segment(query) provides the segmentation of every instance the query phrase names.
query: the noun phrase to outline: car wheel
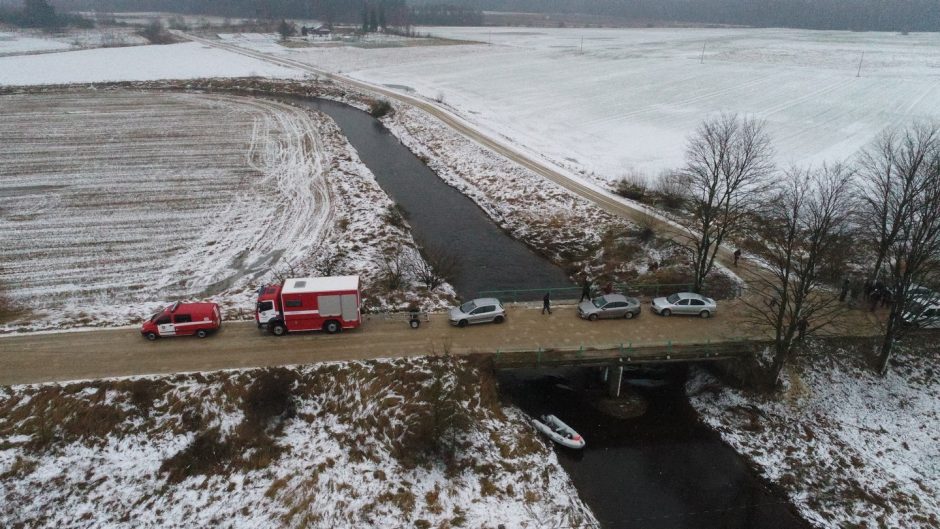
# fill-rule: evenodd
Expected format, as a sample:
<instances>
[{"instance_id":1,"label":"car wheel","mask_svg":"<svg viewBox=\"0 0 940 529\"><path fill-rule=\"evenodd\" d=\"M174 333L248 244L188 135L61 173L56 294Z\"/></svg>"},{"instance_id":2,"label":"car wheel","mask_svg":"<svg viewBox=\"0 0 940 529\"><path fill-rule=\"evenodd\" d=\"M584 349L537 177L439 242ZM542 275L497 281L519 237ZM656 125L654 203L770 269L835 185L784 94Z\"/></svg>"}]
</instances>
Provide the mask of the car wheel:
<instances>
[{"instance_id":1,"label":"car wheel","mask_svg":"<svg viewBox=\"0 0 940 529\"><path fill-rule=\"evenodd\" d=\"M334 320L330 320L324 324L323 328L327 333L332 334L339 332L341 328L338 322Z\"/></svg>"},{"instance_id":2,"label":"car wheel","mask_svg":"<svg viewBox=\"0 0 940 529\"><path fill-rule=\"evenodd\" d=\"M590 314L588 317L589 321L595 321L598 319L598 315L596 314Z\"/></svg>"},{"instance_id":3,"label":"car wheel","mask_svg":"<svg viewBox=\"0 0 940 529\"><path fill-rule=\"evenodd\" d=\"M281 323L276 323L269 326L272 334L276 336L282 336L286 334L286 327Z\"/></svg>"},{"instance_id":4,"label":"car wheel","mask_svg":"<svg viewBox=\"0 0 940 529\"><path fill-rule=\"evenodd\" d=\"M416 319L409 320L409 324L412 329L416 329L419 328L420 324L420 320Z\"/></svg>"},{"instance_id":5,"label":"car wheel","mask_svg":"<svg viewBox=\"0 0 940 529\"><path fill-rule=\"evenodd\" d=\"M502 316L496 316L493 321L494 323L499 324L503 323L504 321L504 317Z\"/></svg>"},{"instance_id":6,"label":"car wheel","mask_svg":"<svg viewBox=\"0 0 940 529\"><path fill-rule=\"evenodd\" d=\"M635 315L633 312L629 311L627 311L624 316L625 319L632 319Z\"/></svg>"},{"instance_id":7,"label":"car wheel","mask_svg":"<svg viewBox=\"0 0 940 529\"><path fill-rule=\"evenodd\" d=\"M150 341L154 341L156 340L158 336L153 332L148 332L150 333L146 333L145 337Z\"/></svg>"},{"instance_id":8,"label":"car wheel","mask_svg":"<svg viewBox=\"0 0 940 529\"><path fill-rule=\"evenodd\" d=\"M467 326L468 325L468 321L464 319L465 320L460 320L458 323L458 327L463 328Z\"/></svg>"},{"instance_id":9,"label":"car wheel","mask_svg":"<svg viewBox=\"0 0 940 529\"><path fill-rule=\"evenodd\" d=\"M671 315L671 310L669 309L664 309L660 312L662 316L667 317Z\"/></svg>"},{"instance_id":10,"label":"car wheel","mask_svg":"<svg viewBox=\"0 0 940 529\"><path fill-rule=\"evenodd\" d=\"M710 318L711 314L710 311L706 310L702 310L700 313L700 317L704 319L706 319Z\"/></svg>"},{"instance_id":11,"label":"car wheel","mask_svg":"<svg viewBox=\"0 0 940 529\"><path fill-rule=\"evenodd\" d=\"M208 336L208 332L205 330L203 329L201 329L196 332L196 336L199 338L205 338Z\"/></svg>"}]
</instances>

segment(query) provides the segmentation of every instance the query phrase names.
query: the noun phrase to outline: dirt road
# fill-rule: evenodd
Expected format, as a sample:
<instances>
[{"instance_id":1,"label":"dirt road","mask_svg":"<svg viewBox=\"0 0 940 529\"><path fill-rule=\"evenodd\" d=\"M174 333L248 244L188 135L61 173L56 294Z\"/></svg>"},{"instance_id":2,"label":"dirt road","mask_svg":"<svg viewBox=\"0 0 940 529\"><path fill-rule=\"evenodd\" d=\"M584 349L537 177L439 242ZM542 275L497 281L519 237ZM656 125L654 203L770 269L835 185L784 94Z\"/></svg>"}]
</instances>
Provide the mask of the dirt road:
<instances>
[{"instance_id":1,"label":"dirt road","mask_svg":"<svg viewBox=\"0 0 940 529\"><path fill-rule=\"evenodd\" d=\"M741 325L743 306L740 302L724 302L717 316L707 320L694 317L661 317L649 312L648 304L638 319L589 322L579 319L572 305L557 307L551 315L541 315L540 310L522 306L509 306L507 321L501 325L487 324L460 329L450 326L444 314L435 314L416 331L402 321L390 322L378 317L370 317L361 328L335 335L304 333L279 338L260 332L253 322L225 323L220 333L203 340L191 337L170 338L147 342L135 328L0 337L0 385L122 376L310 363L315 362L413 356L449 352L457 354L557 347L633 345L737 340L744 338L762 338L761 334ZM849 311L848 318L861 333L872 328L867 311Z\"/></svg>"}]
</instances>

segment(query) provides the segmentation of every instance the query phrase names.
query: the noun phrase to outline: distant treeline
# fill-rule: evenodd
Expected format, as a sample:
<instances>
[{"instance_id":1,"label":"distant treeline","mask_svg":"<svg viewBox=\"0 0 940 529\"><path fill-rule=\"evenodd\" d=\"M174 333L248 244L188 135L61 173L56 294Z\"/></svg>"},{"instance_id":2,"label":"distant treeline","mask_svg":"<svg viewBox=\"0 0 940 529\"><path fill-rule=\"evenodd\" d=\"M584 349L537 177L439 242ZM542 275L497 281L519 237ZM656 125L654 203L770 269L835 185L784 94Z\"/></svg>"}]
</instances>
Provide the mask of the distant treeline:
<instances>
[{"instance_id":1,"label":"distant treeline","mask_svg":"<svg viewBox=\"0 0 940 529\"><path fill-rule=\"evenodd\" d=\"M375 10L381 3L386 13L407 14L412 24L444 24L467 25L483 24L481 10L595 15L650 21L669 21L693 23L744 25L762 27L788 27L818 29L903 31L940 31L940 0L406 0L399 0L52 0L53 5L65 10L158 11L250 18L315 18L330 22L360 22L364 11ZM397 23L390 16L389 24Z\"/></svg>"},{"instance_id":2,"label":"distant treeline","mask_svg":"<svg viewBox=\"0 0 940 529\"><path fill-rule=\"evenodd\" d=\"M643 20L742 25L761 27L789 27L815 29L903 31L940 31L940 0L447 0L450 4L477 10L580 14L608 16ZM409 5L439 4L442 0L409 0Z\"/></svg>"},{"instance_id":3,"label":"distant treeline","mask_svg":"<svg viewBox=\"0 0 940 529\"><path fill-rule=\"evenodd\" d=\"M360 23L364 13L381 10L387 15L389 25L405 25L408 9L405 0L52 0L53 5L61 9L80 11L147 12L169 12L173 13L241 18L275 19L280 18L307 18L333 22Z\"/></svg>"}]
</instances>

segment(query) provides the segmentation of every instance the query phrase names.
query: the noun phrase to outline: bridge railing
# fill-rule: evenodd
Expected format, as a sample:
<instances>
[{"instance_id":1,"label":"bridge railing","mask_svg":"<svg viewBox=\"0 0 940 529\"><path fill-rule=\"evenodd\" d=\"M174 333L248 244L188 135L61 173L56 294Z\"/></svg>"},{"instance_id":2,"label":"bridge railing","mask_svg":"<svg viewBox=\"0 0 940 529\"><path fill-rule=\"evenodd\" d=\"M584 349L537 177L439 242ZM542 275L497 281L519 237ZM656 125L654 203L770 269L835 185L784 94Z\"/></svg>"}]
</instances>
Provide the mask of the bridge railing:
<instances>
[{"instance_id":1,"label":"bridge railing","mask_svg":"<svg viewBox=\"0 0 940 529\"><path fill-rule=\"evenodd\" d=\"M547 291L553 301L570 300L576 300L581 297L582 287L548 287L539 289L513 289L480 291L477 297L493 297L505 302L535 301L541 300ZM668 295L676 292L689 291L692 287L692 283L658 284L640 284L618 283L611 286L613 292L641 298L651 298ZM603 294L601 285L592 285L592 297Z\"/></svg>"},{"instance_id":2,"label":"bridge railing","mask_svg":"<svg viewBox=\"0 0 940 529\"><path fill-rule=\"evenodd\" d=\"M672 341L635 343L629 342L607 344L522 347L497 348L494 355L496 366L503 368L532 367L546 367L597 363L608 364L612 362L629 363L658 362L686 362L750 356L756 353L759 349L768 345L767 340L738 339L712 340L677 342Z\"/></svg>"}]
</instances>

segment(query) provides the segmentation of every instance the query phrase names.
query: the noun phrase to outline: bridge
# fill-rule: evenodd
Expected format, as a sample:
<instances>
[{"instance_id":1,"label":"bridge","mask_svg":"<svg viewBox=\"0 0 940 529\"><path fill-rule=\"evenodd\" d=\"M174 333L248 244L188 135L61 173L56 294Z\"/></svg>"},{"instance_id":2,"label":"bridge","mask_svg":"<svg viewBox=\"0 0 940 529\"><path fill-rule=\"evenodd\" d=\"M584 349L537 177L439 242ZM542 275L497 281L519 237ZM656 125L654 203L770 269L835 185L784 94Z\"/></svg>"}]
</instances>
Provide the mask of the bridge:
<instances>
[{"instance_id":1,"label":"bridge","mask_svg":"<svg viewBox=\"0 0 940 529\"><path fill-rule=\"evenodd\" d=\"M606 368L654 362L696 362L743 358L761 349L767 337L763 331L742 327L744 307L740 301L721 302L718 314L710 320L692 317L658 317L645 308L639 319L588 322L577 317L574 305L556 307L551 315L542 315L539 309L522 304L508 306L506 323L477 325L461 329L448 325L446 314L436 313L416 331L402 321L389 321L378 315L368 316L362 328L334 335L307 332L278 338L259 331L253 322L225 322L220 333L202 340L195 338L170 338L149 342L142 338L135 327L77 332L0 336L0 385L242 368L443 354L491 354L497 369L575 366ZM856 323L857 335L875 332L868 312L855 310L848 313Z\"/></svg>"}]
</instances>

